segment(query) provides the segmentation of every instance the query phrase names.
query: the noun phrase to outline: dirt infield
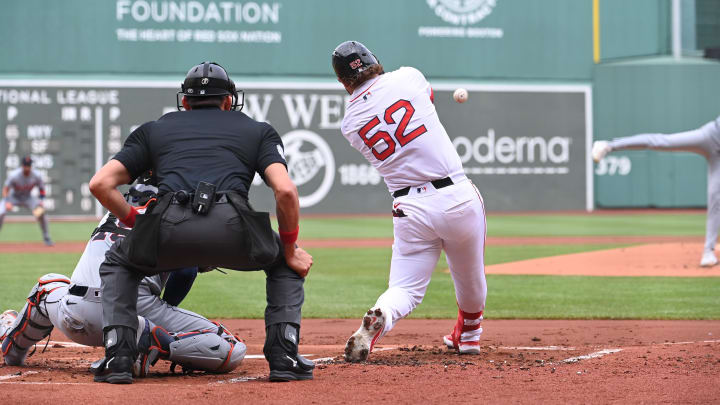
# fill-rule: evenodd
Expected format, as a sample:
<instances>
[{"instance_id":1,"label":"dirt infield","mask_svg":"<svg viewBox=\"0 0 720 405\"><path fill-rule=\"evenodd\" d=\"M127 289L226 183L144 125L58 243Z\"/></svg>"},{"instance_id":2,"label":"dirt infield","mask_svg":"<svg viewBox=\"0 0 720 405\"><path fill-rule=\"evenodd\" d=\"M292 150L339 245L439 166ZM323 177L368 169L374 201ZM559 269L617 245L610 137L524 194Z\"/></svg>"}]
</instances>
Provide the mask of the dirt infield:
<instances>
[{"instance_id":1,"label":"dirt infield","mask_svg":"<svg viewBox=\"0 0 720 405\"><path fill-rule=\"evenodd\" d=\"M655 276L678 277L720 277L720 266L705 268L699 266L702 249L702 243L681 243L660 243L605 250L548 257L493 265L486 268L486 274L534 274L557 275L607 276Z\"/></svg>"},{"instance_id":2,"label":"dirt infield","mask_svg":"<svg viewBox=\"0 0 720 405\"><path fill-rule=\"evenodd\" d=\"M262 357L264 330L262 320L228 320L222 321L248 344L248 355L241 367L227 375L170 374L168 362L161 361L151 371L151 375L127 387L93 383L87 366L102 355L102 349L68 344L68 339L56 331L46 352L40 344L25 368L0 366L0 404L23 404L38 400L55 404L100 403L237 403L320 404L381 402L414 404L421 403L717 403L720 396L720 321L485 320L480 356L459 356L441 345L441 336L451 330L455 320L404 320L380 342L367 363L346 364L341 357L345 339L357 328L359 320L313 319L303 321L300 352L317 363L315 380L289 383L269 383L267 364ZM541 274L607 276L720 276L720 267L705 269L697 266L702 248L702 238L631 237L543 238L491 238L487 244L502 245L619 243L645 243L638 246L528 260L486 267L488 274ZM0 243L0 252L82 252L86 242L69 242L49 248L41 244ZM305 247L390 247L390 240L345 241L305 241Z\"/></svg>"},{"instance_id":3,"label":"dirt infield","mask_svg":"<svg viewBox=\"0 0 720 405\"><path fill-rule=\"evenodd\" d=\"M84 403L221 403L436 403L481 401L487 403L535 402L610 403L711 403L720 399L720 321L583 321L485 320L481 356L459 356L440 346L439 338L453 326L453 320L406 320L381 341L367 363L347 364L340 357L345 338L358 326L356 320L307 320L303 322L301 352L318 363L314 381L269 384L267 365L261 355L264 334L262 320L227 320L226 325L247 341L249 356L238 370L226 375L172 375L168 373L169 362L160 362L152 370L152 375L129 386L116 386L94 383L86 370L90 362L101 356L101 349L51 344L45 353L37 352L24 368L0 366L0 391L2 404L19 404L42 400L53 404ZM53 334L52 341L66 341L61 334Z\"/></svg>"}]
</instances>

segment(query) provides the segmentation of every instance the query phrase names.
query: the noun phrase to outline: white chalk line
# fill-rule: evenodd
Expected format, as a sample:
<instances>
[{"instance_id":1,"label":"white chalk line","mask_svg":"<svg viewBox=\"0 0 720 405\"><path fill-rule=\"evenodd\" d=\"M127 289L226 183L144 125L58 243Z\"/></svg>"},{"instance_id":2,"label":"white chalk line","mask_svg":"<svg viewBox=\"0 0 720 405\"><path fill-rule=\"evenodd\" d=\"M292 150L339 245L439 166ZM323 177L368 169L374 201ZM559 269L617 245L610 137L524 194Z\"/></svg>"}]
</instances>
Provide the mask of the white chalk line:
<instances>
[{"instance_id":1,"label":"white chalk line","mask_svg":"<svg viewBox=\"0 0 720 405\"><path fill-rule=\"evenodd\" d=\"M573 351L578 350L574 347L552 346L520 346L516 347L510 346L503 346L497 347L489 346L490 348L508 350L515 350L530 351L534 350L543 351Z\"/></svg>"},{"instance_id":2,"label":"white chalk line","mask_svg":"<svg viewBox=\"0 0 720 405\"><path fill-rule=\"evenodd\" d=\"M720 340L703 340L705 341L700 341L696 342L692 341L682 342L667 342L661 344L663 345L685 345L689 344L706 343L720 343Z\"/></svg>"},{"instance_id":3,"label":"white chalk line","mask_svg":"<svg viewBox=\"0 0 720 405\"><path fill-rule=\"evenodd\" d=\"M594 358L599 358L604 356L610 354L616 353L621 351L624 349L618 348L614 349L605 349L585 355L573 357L563 360L564 363L574 363L578 362L582 360L586 360Z\"/></svg>"},{"instance_id":4,"label":"white chalk line","mask_svg":"<svg viewBox=\"0 0 720 405\"><path fill-rule=\"evenodd\" d=\"M83 348L88 348L93 347L80 344L74 342L60 341L49 341L48 343L49 347L51 345L58 345L62 347Z\"/></svg>"},{"instance_id":5,"label":"white chalk line","mask_svg":"<svg viewBox=\"0 0 720 405\"><path fill-rule=\"evenodd\" d=\"M18 373L1 376L0 377L0 381L7 380L15 378L23 377L27 375L35 374L39 373L36 371L29 371L22 373Z\"/></svg>"}]
</instances>

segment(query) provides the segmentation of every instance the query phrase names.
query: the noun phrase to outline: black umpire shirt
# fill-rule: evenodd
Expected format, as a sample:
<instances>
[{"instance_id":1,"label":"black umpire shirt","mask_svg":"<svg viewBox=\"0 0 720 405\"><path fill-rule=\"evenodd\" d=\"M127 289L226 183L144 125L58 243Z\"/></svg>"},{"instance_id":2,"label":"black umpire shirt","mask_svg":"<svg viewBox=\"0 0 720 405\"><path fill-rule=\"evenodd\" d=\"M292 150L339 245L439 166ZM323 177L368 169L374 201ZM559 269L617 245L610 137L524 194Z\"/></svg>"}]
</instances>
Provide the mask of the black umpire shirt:
<instances>
[{"instance_id":1,"label":"black umpire shirt","mask_svg":"<svg viewBox=\"0 0 720 405\"><path fill-rule=\"evenodd\" d=\"M218 191L236 191L248 199L248 190L256 172L263 176L266 168L273 163L286 164L283 154L284 148L280 137L273 127L266 123L257 122L241 112L224 111L214 107L167 113L158 120L145 123L130 134L123 147L114 157L125 166L133 180L149 169L154 168L160 193L182 190L193 191L201 180L213 184Z\"/></svg>"}]
</instances>

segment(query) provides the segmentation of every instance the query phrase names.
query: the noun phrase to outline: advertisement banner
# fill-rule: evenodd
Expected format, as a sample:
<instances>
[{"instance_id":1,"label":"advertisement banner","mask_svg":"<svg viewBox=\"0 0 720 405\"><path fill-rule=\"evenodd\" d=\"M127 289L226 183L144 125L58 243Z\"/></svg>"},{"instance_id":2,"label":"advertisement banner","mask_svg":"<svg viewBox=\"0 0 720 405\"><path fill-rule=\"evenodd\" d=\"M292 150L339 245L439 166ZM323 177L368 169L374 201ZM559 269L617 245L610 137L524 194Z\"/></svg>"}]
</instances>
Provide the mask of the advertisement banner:
<instances>
[{"instance_id":1,"label":"advertisement banner","mask_svg":"<svg viewBox=\"0 0 720 405\"><path fill-rule=\"evenodd\" d=\"M470 95L468 102L459 104L452 100L453 84L438 84L434 86L436 109L462 161L468 177L480 188L489 211L580 210L592 208L592 200L587 151L590 128L590 86L490 86L466 85ZM22 155L30 154L48 184L47 210L54 215L95 215L101 212L88 190L87 184L92 174L120 149L124 140L138 125L175 110L176 84L167 82L83 81L0 81L0 176L4 179L7 171L19 166ZM298 187L302 211L306 213L360 214L389 212L391 197L381 177L347 141L339 131L348 94L336 83L253 82L237 84L246 91L244 113L259 121L269 121L283 138L290 176ZM250 200L258 210L274 211L272 192L256 177Z\"/></svg>"}]
</instances>

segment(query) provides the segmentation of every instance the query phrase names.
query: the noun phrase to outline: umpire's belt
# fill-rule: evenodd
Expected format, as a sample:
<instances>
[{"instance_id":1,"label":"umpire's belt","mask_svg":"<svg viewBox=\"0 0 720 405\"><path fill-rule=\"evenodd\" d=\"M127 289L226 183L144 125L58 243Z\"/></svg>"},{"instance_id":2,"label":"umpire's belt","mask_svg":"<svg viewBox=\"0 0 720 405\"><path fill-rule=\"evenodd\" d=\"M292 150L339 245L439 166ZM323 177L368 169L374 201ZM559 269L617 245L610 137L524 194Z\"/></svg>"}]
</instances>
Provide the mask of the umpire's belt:
<instances>
[{"instance_id":1,"label":"umpire's belt","mask_svg":"<svg viewBox=\"0 0 720 405\"><path fill-rule=\"evenodd\" d=\"M82 297L86 297L89 292L89 297L97 298L101 297L101 292L100 288L96 288L85 286L76 285L72 285L69 289L69 294L76 296Z\"/></svg>"},{"instance_id":2,"label":"umpire's belt","mask_svg":"<svg viewBox=\"0 0 720 405\"><path fill-rule=\"evenodd\" d=\"M437 189L443 188L454 184L450 177L440 179L429 182ZM392 195L395 198L405 196L409 194L411 188L410 186L402 188L393 192Z\"/></svg>"},{"instance_id":3,"label":"umpire's belt","mask_svg":"<svg viewBox=\"0 0 720 405\"><path fill-rule=\"evenodd\" d=\"M187 192L183 195L181 190L181 192L175 192L172 198L171 203L172 204L180 205L191 204L194 197L194 192L191 193ZM215 199L214 203L218 204L229 203L228 199L227 192L215 193Z\"/></svg>"}]
</instances>

